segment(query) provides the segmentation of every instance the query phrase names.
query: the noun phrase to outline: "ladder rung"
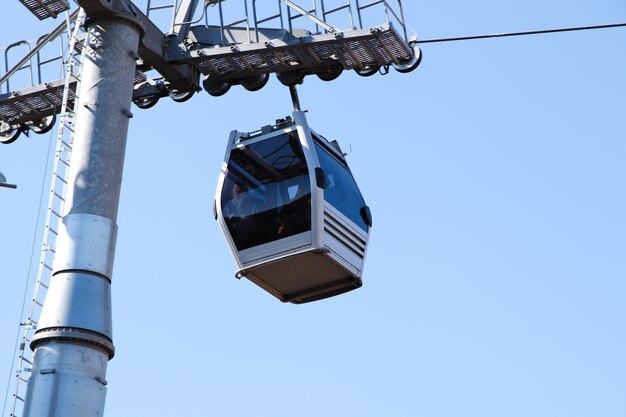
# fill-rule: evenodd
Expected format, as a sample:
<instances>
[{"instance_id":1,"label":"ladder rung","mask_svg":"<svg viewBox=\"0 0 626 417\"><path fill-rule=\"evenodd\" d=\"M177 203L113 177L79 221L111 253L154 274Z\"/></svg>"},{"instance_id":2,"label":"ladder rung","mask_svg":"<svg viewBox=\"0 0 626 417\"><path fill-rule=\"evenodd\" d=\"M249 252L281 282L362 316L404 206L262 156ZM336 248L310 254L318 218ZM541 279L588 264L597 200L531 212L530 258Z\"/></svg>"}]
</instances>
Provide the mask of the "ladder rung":
<instances>
[{"instance_id":1,"label":"ladder rung","mask_svg":"<svg viewBox=\"0 0 626 417\"><path fill-rule=\"evenodd\" d=\"M23 382L26 383L30 382L29 381L28 379L21 376L18 376L18 379Z\"/></svg>"},{"instance_id":2,"label":"ladder rung","mask_svg":"<svg viewBox=\"0 0 626 417\"><path fill-rule=\"evenodd\" d=\"M49 265L46 263L44 263L43 266L47 269L51 271L54 269Z\"/></svg>"},{"instance_id":3,"label":"ladder rung","mask_svg":"<svg viewBox=\"0 0 626 417\"><path fill-rule=\"evenodd\" d=\"M51 213L58 217L59 218L61 218L64 217L53 209L51 209Z\"/></svg>"},{"instance_id":4,"label":"ladder rung","mask_svg":"<svg viewBox=\"0 0 626 417\"><path fill-rule=\"evenodd\" d=\"M62 201L65 201L65 198L61 195L55 191L54 194L57 197ZM59 176L56 177L60 178Z\"/></svg>"},{"instance_id":5,"label":"ladder rung","mask_svg":"<svg viewBox=\"0 0 626 417\"><path fill-rule=\"evenodd\" d=\"M23 361L29 364L29 365L33 365L33 362L26 358L22 356L21 359Z\"/></svg>"},{"instance_id":6,"label":"ladder rung","mask_svg":"<svg viewBox=\"0 0 626 417\"><path fill-rule=\"evenodd\" d=\"M14 394L15 398L22 402L26 401L23 399L25 398L23 398L16 394ZM14 414L10 414L13 416L14 416Z\"/></svg>"},{"instance_id":7,"label":"ladder rung","mask_svg":"<svg viewBox=\"0 0 626 417\"><path fill-rule=\"evenodd\" d=\"M42 307L43 307L43 302L42 304L39 300L33 299L33 302L38 305Z\"/></svg>"},{"instance_id":8,"label":"ladder rung","mask_svg":"<svg viewBox=\"0 0 626 417\"><path fill-rule=\"evenodd\" d=\"M47 284L41 281L40 280L39 285L46 289L50 288L49 287Z\"/></svg>"}]
</instances>

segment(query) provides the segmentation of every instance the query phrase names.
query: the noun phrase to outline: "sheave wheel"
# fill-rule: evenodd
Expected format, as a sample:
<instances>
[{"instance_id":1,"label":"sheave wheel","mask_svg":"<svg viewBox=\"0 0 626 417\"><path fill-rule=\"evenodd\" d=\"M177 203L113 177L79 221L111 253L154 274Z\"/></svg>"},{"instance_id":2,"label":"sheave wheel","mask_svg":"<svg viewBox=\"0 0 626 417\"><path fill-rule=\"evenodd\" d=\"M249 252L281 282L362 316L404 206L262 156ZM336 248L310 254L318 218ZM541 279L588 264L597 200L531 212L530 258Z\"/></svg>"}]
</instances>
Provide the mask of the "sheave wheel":
<instances>
[{"instance_id":1,"label":"sheave wheel","mask_svg":"<svg viewBox=\"0 0 626 417\"><path fill-rule=\"evenodd\" d=\"M372 66L367 66L363 69L355 69L355 72L360 76L365 77L369 77L377 73L378 72L380 67L377 65L370 65Z\"/></svg>"},{"instance_id":2,"label":"sheave wheel","mask_svg":"<svg viewBox=\"0 0 626 417\"><path fill-rule=\"evenodd\" d=\"M13 143L19 136L21 132L21 128L15 128L9 124L3 121L0 121L0 143L7 144Z\"/></svg>"},{"instance_id":3,"label":"sheave wheel","mask_svg":"<svg viewBox=\"0 0 626 417\"><path fill-rule=\"evenodd\" d=\"M143 98L133 99L133 103L138 107L141 109L148 109L156 105L159 100L159 96L150 96L152 97L147 97Z\"/></svg>"},{"instance_id":4,"label":"sheave wheel","mask_svg":"<svg viewBox=\"0 0 626 417\"><path fill-rule=\"evenodd\" d=\"M186 92L171 92L170 91L169 96L173 101L178 102L185 102L189 100L195 93L195 91L188 91Z\"/></svg>"},{"instance_id":5,"label":"sheave wheel","mask_svg":"<svg viewBox=\"0 0 626 417\"><path fill-rule=\"evenodd\" d=\"M413 50L413 57L405 61L407 62L402 62L399 64L394 64L393 66L398 72L402 73L406 73L410 72L414 70L418 67L421 62L422 58L422 54L420 48L415 44L411 46Z\"/></svg>"},{"instance_id":6,"label":"sheave wheel","mask_svg":"<svg viewBox=\"0 0 626 417\"><path fill-rule=\"evenodd\" d=\"M52 115L44 118L38 121L31 126L29 126L29 129L38 134L44 134L50 131L53 127L56 121L56 114Z\"/></svg>"},{"instance_id":7,"label":"sheave wheel","mask_svg":"<svg viewBox=\"0 0 626 417\"><path fill-rule=\"evenodd\" d=\"M289 71L287 72L280 72L276 74L277 78L283 85L288 86L293 86L303 83L304 75L298 71Z\"/></svg>"},{"instance_id":8,"label":"sheave wheel","mask_svg":"<svg viewBox=\"0 0 626 417\"><path fill-rule=\"evenodd\" d=\"M229 82L223 80L220 76L211 75L205 77L202 84L204 89L212 96L216 97L221 96L228 92L231 86Z\"/></svg>"},{"instance_id":9,"label":"sheave wheel","mask_svg":"<svg viewBox=\"0 0 626 417\"><path fill-rule=\"evenodd\" d=\"M318 78L324 81L330 81L334 80L339 77L342 73L344 69L340 66L333 66L331 67L330 67L326 70L317 74Z\"/></svg>"},{"instance_id":10,"label":"sheave wheel","mask_svg":"<svg viewBox=\"0 0 626 417\"><path fill-rule=\"evenodd\" d=\"M269 76L268 72L263 74L255 75L245 78L241 80L241 84L246 90L251 91L257 91L261 89L266 85L269 80Z\"/></svg>"}]
</instances>

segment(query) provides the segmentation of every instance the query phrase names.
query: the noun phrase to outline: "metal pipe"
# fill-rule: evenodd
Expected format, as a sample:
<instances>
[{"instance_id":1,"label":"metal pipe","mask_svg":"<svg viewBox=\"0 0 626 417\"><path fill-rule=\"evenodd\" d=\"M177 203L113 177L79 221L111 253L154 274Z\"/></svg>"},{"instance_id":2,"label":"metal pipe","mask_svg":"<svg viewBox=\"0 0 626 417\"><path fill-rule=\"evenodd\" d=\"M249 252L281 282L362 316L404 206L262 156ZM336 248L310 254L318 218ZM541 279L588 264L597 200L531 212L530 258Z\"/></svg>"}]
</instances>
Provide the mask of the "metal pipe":
<instances>
[{"instance_id":1,"label":"metal pipe","mask_svg":"<svg viewBox=\"0 0 626 417\"><path fill-rule=\"evenodd\" d=\"M248 43L252 43L252 41L250 31L249 13L248 6L248 2L245 0L244 1L245 18L246 26L246 30L248 41Z\"/></svg>"},{"instance_id":2,"label":"metal pipe","mask_svg":"<svg viewBox=\"0 0 626 417\"><path fill-rule=\"evenodd\" d=\"M289 88L290 94L294 108L294 111L299 111L301 110L300 105L299 98L296 87L295 85L290 85Z\"/></svg>"},{"instance_id":3,"label":"metal pipe","mask_svg":"<svg viewBox=\"0 0 626 417\"><path fill-rule=\"evenodd\" d=\"M102 416L104 411L107 363L114 355L112 334L110 289L117 232L117 218L127 135L139 38L139 28L126 19L110 17L106 19L91 21L86 41L82 76L64 216L59 227L52 277L37 329L31 344L34 354L33 368L25 399L23 417L59 416L70 417Z\"/></svg>"},{"instance_id":4,"label":"metal pipe","mask_svg":"<svg viewBox=\"0 0 626 417\"><path fill-rule=\"evenodd\" d=\"M359 1L360 0L356 0L357 18L358 16L359 25L359 29L363 29L363 23L361 13L361 7Z\"/></svg>"},{"instance_id":5,"label":"metal pipe","mask_svg":"<svg viewBox=\"0 0 626 417\"><path fill-rule=\"evenodd\" d=\"M280 0L277 0L278 4L278 8L280 17L281 26L281 30L285 30L284 25L283 9L282 4Z\"/></svg>"},{"instance_id":6,"label":"metal pipe","mask_svg":"<svg viewBox=\"0 0 626 417\"><path fill-rule=\"evenodd\" d=\"M400 13L401 23L403 30L405 41L409 42L408 36L405 19L403 8L403 6L401 0L398 0L399 10L400 8Z\"/></svg>"},{"instance_id":7,"label":"metal pipe","mask_svg":"<svg viewBox=\"0 0 626 417\"><path fill-rule=\"evenodd\" d=\"M259 31L258 33L259 28L258 25L259 25L257 13L256 4L256 0L252 0L253 15L254 25L255 37L257 44L259 41Z\"/></svg>"}]
</instances>

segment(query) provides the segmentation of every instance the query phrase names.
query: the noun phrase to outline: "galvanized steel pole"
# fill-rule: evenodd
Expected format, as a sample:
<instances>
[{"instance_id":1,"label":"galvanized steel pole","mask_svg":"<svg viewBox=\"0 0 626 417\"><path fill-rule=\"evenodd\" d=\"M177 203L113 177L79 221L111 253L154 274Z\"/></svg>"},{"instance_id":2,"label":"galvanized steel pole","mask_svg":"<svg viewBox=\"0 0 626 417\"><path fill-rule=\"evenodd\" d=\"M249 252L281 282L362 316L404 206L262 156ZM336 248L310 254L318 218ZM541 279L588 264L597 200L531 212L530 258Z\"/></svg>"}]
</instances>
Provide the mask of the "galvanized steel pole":
<instances>
[{"instance_id":1,"label":"galvanized steel pole","mask_svg":"<svg viewBox=\"0 0 626 417\"><path fill-rule=\"evenodd\" d=\"M118 16L108 16L89 23L76 124L65 211L58 237L53 272L47 296L31 347L34 351L33 371L28 386L24 411L24 417L102 417L105 403L107 363L114 355L112 334L110 289L117 230L116 224L129 119L140 30L130 19Z\"/></svg>"}]
</instances>

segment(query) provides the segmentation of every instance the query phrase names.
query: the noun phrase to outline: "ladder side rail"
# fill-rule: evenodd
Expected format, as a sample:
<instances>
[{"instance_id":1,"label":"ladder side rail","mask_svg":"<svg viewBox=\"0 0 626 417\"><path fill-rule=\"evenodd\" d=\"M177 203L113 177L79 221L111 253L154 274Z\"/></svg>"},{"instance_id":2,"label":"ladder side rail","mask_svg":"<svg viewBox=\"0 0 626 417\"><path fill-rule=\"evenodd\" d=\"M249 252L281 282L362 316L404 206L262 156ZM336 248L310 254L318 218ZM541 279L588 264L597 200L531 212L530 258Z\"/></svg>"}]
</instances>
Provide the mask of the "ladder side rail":
<instances>
[{"instance_id":1,"label":"ladder side rail","mask_svg":"<svg viewBox=\"0 0 626 417\"><path fill-rule=\"evenodd\" d=\"M54 39L62 33L64 32L66 23L63 22L47 35L23 58L12 68L5 73L0 79L0 87L3 83L7 82L7 92L9 92L8 87L8 79L26 63L30 61L33 56L50 41ZM79 8L70 15L70 19L74 20L76 18ZM7 54L8 46L6 51L5 49L5 62L8 68Z\"/></svg>"}]
</instances>

